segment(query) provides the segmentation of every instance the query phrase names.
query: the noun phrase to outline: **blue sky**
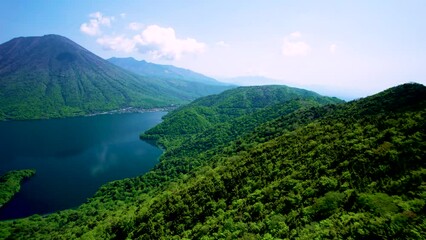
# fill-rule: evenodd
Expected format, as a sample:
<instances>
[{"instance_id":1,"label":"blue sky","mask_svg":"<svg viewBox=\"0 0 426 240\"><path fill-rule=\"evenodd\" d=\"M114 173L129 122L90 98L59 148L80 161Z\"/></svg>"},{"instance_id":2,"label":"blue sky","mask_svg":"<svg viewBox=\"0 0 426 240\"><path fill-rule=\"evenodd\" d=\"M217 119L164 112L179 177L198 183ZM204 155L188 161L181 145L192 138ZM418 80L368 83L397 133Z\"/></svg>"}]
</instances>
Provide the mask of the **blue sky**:
<instances>
[{"instance_id":1,"label":"blue sky","mask_svg":"<svg viewBox=\"0 0 426 240\"><path fill-rule=\"evenodd\" d=\"M405 82L426 83L426 1L259 1L196 1L135 1L127 0L115 1L53 0L47 1L2 0L0 4L0 44L18 36L39 36L52 33L59 34L67 37L103 58L116 57L132 57L162 64L171 64L221 79L242 76L264 76L277 81L259 80L258 84L279 83L316 90L321 93L348 98L362 97Z\"/></svg>"}]
</instances>

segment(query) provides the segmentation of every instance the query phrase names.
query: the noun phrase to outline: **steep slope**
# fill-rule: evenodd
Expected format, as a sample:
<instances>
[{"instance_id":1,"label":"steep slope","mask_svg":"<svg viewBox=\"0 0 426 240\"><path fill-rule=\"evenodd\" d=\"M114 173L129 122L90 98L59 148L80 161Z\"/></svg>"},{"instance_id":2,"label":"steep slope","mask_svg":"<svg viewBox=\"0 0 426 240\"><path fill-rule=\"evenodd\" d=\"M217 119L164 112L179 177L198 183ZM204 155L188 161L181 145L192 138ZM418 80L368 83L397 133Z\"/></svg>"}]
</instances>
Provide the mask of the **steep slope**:
<instances>
[{"instance_id":1,"label":"steep slope","mask_svg":"<svg viewBox=\"0 0 426 240\"><path fill-rule=\"evenodd\" d=\"M138 178L117 181L106 185L86 204L75 210L68 210L43 217L37 216L20 220L0 222L0 238L38 238L169 239L331 239L423 239L426 234L426 187L426 154L426 87L419 84L406 84L357 101L335 105L323 105L309 101L303 108L291 109L300 99L295 99L263 108L257 111L212 124L211 128L195 133L187 133L185 137L195 144L178 143L170 144L160 164L151 172ZM257 119L256 125L229 138L227 134L220 144L221 133L214 137L218 142L212 146L196 145L204 142L203 138L209 137L224 124L230 124L235 128L244 128L243 124ZM169 135L166 130L159 136L160 140ZM191 165L181 166L192 162L200 167L195 168ZM186 122L182 118L181 125L190 124L191 119ZM281 111L276 116L268 117L275 114L273 110Z\"/></svg>"},{"instance_id":2,"label":"steep slope","mask_svg":"<svg viewBox=\"0 0 426 240\"><path fill-rule=\"evenodd\" d=\"M328 238L346 239L350 238L393 239L422 239L426 233L425 216L426 148L425 120L426 112L426 88L418 84L404 84L367 98L345 104L310 108L283 115L258 127L251 133L242 135L235 141L221 149L212 147L198 153L199 146L182 144L165 157L164 162L173 158L177 152L183 152L179 159L189 158L192 162L204 157L210 164L183 178L178 184L172 184L149 205L149 209L134 221L135 229L129 233L133 238L159 237L214 238L246 239L275 238L321 239ZM158 229L158 223L166 224L161 234L149 229ZM200 142L200 134L193 136ZM165 204L172 207L164 208Z\"/></svg>"},{"instance_id":3,"label":"steep slope","mask_svg":"<svg viewBox=\"0 0 426 240\"><path fill-rule=\"evenodd\" d=\"M131 57L129 58L112 58L108 59L108 61L122 68L143 76L149 77L153 77L167 79L172 79L181 80L206 84L211 85L229 85L220 82L214 79L187 69L180 68L170 65L163 65L151 63L144 61L145 60L138 61Z\"/></svg>"},{"instance_id":4,"label":"steep slope","mask_svg":"<svg viewBox=\"0 0 426 240\"><path fill-rule=\"evenodd\" d=\"M222 91L224 89L210 89L207 85L177 81L167 81L163 79L156 79L139 76L122 69L95 55L67 38L56 35L46 35L41 37L22 37L13 39L0 46L0 119L33 119L72 116L80 115L130 107L137 107L146 108L161 107L186 103L198 97Z\"/></svg>"}]
</instances>

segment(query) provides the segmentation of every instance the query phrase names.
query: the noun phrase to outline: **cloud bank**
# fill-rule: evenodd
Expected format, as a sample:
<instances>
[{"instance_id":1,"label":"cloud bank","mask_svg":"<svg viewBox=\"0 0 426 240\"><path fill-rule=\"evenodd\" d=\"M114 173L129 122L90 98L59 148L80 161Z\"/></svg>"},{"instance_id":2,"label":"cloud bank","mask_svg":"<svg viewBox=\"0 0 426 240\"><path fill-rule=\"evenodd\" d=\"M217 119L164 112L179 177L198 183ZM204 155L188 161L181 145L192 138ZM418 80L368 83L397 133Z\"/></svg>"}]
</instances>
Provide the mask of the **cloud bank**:
<instances>
[{"instance_id":1,"label":"cloud bank","mask_svg":"<svg viewBox=\"0 0 426 240\"><path fill-rule=\"evenodd\" d=\"M96 42L101 45L104 49L109 50L127 53L136 53L147 54L156 59L179 60L183 55L190 54L199 54L204 52L206 48L206 44L198 41L193 38L178 38L174 29L170 27L163 27L156 25L151 25L145 26L144 24L136 22L132 22L127 25L127 29L132 31L134 34L104 34L101 30L101 26L111 26L111 22L116 18L112 17L105 17L99 12L88 15L92 18L87 23L83 23L80 28L81 32L91 36L96 36L97 38ZM140 32L136 34L133 32Z\"/></svg>"}]
</instances>

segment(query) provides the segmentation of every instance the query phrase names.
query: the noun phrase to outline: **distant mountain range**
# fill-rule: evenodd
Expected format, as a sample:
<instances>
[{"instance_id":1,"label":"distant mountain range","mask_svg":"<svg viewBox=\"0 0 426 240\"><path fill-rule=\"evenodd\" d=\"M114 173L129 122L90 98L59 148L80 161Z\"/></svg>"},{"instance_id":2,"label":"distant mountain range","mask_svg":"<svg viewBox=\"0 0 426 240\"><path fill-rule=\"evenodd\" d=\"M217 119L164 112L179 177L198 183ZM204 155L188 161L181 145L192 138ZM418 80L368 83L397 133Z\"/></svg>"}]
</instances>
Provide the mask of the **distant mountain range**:
<instances>
[{"instance_id":1,"label":"distant mountain range","mask_svg":"<svg viewBox=\"0 0 426 240\"><path fill-rule=\"evenodd\" d=\"M189 72L193 77L198 75L188 70L181 70L180 78L166 78L157 74L151 75L147 73L142 76L119 67L99 57L67 38L57 35L46 35L41 37L21 37L13 39L0 45L0 119L40 119L83 115L131 107L140 108L150 108L184 104L199 97L221 92L231 86L220 85L208 78L204 82L200 76L197 81L186 80L183 72ZM174 72L179 72L177 67Z\"/></svg>"},{"instance_id":2,"label":"distant mountain range","mask_svg":"<svg viewBox=\"0 0 426 240\"><path fill-rule=\"evenodd\" d=\"M206 84L217 85L231 85L224 83L220 82L210 77L192 71L187 69L180 68L170 65L163 65L151 63L147 62L143 60L139 61L131 57L127 58L117 58L113 57L113 58L108 59L108 61L122 68L138 74L142 76L151 77L155 77L167 79L172 79L181 80Z\"/></svg>"}]
</instances>

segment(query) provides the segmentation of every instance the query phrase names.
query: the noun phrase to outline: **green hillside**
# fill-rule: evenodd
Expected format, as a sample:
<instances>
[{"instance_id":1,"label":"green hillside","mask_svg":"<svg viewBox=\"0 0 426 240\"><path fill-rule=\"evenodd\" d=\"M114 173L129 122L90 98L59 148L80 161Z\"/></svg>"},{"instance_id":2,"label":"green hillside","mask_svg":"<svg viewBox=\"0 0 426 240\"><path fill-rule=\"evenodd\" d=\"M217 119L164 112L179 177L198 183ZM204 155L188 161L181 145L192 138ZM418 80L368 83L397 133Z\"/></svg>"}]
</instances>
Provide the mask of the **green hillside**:
<instances>
[{"instance_id":1,"label":"green hillside","mask_svg":"<svg viewBox=\"0 0 426 240\"><path fill-rule=\"evenodd\" d=\"M210 142L211 145L215 145L212 137L218 138L222 143L227 136L234 136L226 141L228 141L248 131L253 130L256 126L282 115L296 110L302 107L318 106L322 104L343 103L339 99L320 96L316 93L307 90L276 85L278 86L265 86L241 87L223 92L222 94L212 95L198 99L170 113L165 116L162 123L151 129L141 136L142 138L158 140L159 144L164 145L169 148L173 145L179 145L183 142L191 141L191 137L195 134L199 133L208 138L205 142Z\"/></svg>"},{"instance_id":2,"label":"green hillside","mask_svg":"<svg viewBox=\"0 0 426 240\"><path fill-rule=\"evenodd\" d=\"M148 108L174 106L187 103L199 97L221 92L227 88L199 83L192 83L184 81L146 76L140 76L125 70L95 55L67 38L56 35L47 35L40 37L22 37L13 39L0 45L0 120L9 119L38 119L64 117L90 114L130 107L137 108Z\"/></svg>"},{"instance_id":3,"label":"green hillside","mask_svg":"<svg viewBox=\"0 0 426 240\"><path fill-rule=\"evenodd\" d=\"M29 239L33 238L48 239L72 239L76 238L91 239L329 239L423 239L426 235L426 165L424 160L426 151L426 87L419 84L405 84L366 98L346 103L322 105L334 99L324 98L324 102L302 97L288 100L271 104L258 105L257 101L249 100L245 103L230 101L231 106L241 106L244 111L230 117L225 112L222 117L216 106L227 106L227 98L222 101L211 101L210 111L202 112L196 108L207 105L209 97L197 101L170 114L163 123L142 136L155 138L167 148L159 164L155 169L141 177L116 181L103 186L89 202L74 210L68 210L42 217L34 216L25 219L0 222L0 238ZM205 128L185 131L179 141L166 140L175 135L178 127L165 121L173 118L180 121L182 127L191 124L192 119L178 114L193 109L200 117L204 117ZM235 96L231 91L213 97ZM259 99L248 93L248 99ZM216 134L223 129L225 134Z\"/></svg>"}]
</instances>

